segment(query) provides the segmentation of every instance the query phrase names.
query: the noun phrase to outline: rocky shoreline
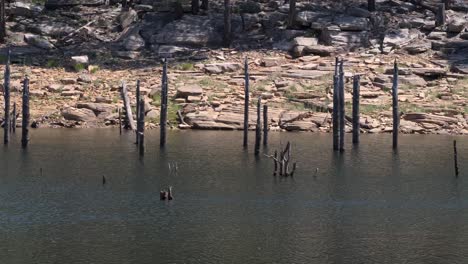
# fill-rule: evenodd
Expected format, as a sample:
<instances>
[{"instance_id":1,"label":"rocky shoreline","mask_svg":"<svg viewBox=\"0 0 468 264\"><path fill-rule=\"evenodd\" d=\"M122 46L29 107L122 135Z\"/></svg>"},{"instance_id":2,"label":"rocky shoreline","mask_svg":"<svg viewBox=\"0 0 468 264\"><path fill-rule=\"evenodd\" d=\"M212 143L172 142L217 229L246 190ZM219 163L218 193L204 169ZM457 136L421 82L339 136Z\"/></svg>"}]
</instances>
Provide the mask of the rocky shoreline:
<instances>
[{"instance_id":1,"label":"rocky shoreline","mask_svg":"<svg viewBox=\"0 0 468 264\"><path fill-rule=\"evenodd\" d=\"M286 27L287 6L278 1L265 3L245 1L256 6L233 16L233 33L238 35L229 48L220 48L219 13L220 7L214 2L211 11L197 15L185 14L176 19L170 11L159 12L157 4L146 8L144 1L137 1L130 11L123 11L115 6L90 7L82 5L54 10L39 9L32 5L10 7L8 48L12 49L12 102L20 102L21 80L26 76L30 77L31 95L31 114L34 127L105 127L118 125L117 109L122 107L120 92L122 80L127 84L133 107L135 103L136 80L141 81L141 94L145 97L146 127L158 128L161 84L161 58L169 56L169 125L174 129L238 130L243 128L244 78L243 71L245 57L249 60L251 90L250 129L255 127L256 101L259 96L269 107L270 131L290 131L331 132L332 78L335 56L343 57L346 82L345 89L346 113L351 113L352 75L361 74L361 133L392 133L391 101L392 66L395 59L400 65L399 97L401 116L400 133L468 135L468 30L468 20L463 4L455 0L454 10L448 10L446 25L436 27L434 14L415 5L395 0L380 1L377 12L368 12L358 1L349 1L348 5L334 5L329 1L316 5L299 2L295 28ZM347 116L346 132L351 132L351 118ZM8 49L5 44L0 51Z\"/></svg>"}]
</instances>

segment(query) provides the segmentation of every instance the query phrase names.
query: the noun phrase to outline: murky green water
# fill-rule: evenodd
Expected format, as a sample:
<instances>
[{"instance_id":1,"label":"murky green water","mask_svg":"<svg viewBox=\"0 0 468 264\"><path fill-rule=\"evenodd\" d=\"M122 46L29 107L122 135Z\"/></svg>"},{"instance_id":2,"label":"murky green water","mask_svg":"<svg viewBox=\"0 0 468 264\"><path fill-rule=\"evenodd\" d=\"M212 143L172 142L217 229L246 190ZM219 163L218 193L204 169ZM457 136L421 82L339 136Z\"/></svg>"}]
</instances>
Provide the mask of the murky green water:
<instances>
[{"instance_id":1,"label":"murky green water","mask_svg":"<svg viewBox=\"0 0 468 264\"><path fill-rule=\"evenodd\" d=\"M467 263L468 254L468 137L458 137L460 177L454 178L451 136L401 136L399 151L395 155L391 149L391 135L363 135L360 147L354 150L349 143L343 156L332 154L330 135L281 133L271 134L271 150L290 139L293 144L293 157L300 165L293 180L272 177L273 162L265 157L255 160L252 149L242 150L242 132L181 131L169 133L167 149L162 153L158 146L158 133L152 130L146 137L147 151L143 160L138 157L133 134L118 135L117 131L109 129L89 130L32 130L32 143L27 151L21 150L19 136L7 147L0 146L0 263L286 263ZM175 200L168 202L159 201L159 189L173 185ZM168 162L178 162L178 174L170 174ZM107 178L106 186L102 185L102 176ZM316 167L320 172L314 177Z\"/></svg>"}]
</instances>

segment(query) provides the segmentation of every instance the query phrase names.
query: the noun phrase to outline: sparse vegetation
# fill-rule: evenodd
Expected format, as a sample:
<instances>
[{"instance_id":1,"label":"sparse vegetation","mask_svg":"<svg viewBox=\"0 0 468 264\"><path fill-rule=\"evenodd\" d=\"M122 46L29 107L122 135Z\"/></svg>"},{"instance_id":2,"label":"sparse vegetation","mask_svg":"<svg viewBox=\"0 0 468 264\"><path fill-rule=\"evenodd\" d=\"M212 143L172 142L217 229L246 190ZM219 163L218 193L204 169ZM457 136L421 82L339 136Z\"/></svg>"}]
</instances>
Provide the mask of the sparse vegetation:
<instances>
[{"instance_id":1,"label":"sparse vegetation","mask_svg":"<svg viewBox=\"0 0 468 264\"><path fill-rule=\"evenodd\" d=\"M194 64L189 62L184 62L186 63L181 63L178 67L180 70L185 71L190 71L194 69Z\"/></svg>"},{"instance_id":2,"label":"sparse vegetation","mask_svg":"<svg viewBox=\"0 0 468 264\"><path fill-rule=\"evenodd\" d=\"M85 69L85 65L84 65L80 63L74 65L74 69L76 72L80 72L84 70Z\"/></svg>"}]
</instances>

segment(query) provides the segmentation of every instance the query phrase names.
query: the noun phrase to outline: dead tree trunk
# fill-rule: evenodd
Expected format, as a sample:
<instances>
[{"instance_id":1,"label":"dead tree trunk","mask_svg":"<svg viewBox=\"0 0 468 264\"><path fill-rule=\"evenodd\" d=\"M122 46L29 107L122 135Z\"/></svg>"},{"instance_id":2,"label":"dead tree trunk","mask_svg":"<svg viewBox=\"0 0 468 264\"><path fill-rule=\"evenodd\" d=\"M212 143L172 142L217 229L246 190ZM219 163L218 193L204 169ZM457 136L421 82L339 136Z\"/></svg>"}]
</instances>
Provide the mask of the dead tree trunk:
<instances>
[{"instance_id":1,"label":"dead tree trunk","mask_svg":"<svg viewBox=\"0 0 468 264\"><path fill-rule=\"evenodd\" d=\"M244 75L245 80L244 97L244 126L243 130L244 134L243 135L243 146L246 147L248 146L248 137L249 117L249 76L248 61L246 57L245 60L244 67L245 73L245 77Z\"/></svg>"},{"instance_id":2,"label":"dead tree trunk","mask_svg":"<svg viewBox=\"0 0 468 264\"><path fill-rule=\"evenodd\" d=\"M168 99L167 101L168 87L167 66L167 59L164 59L163 64L162 80L161 97L161 101L160 122L160 147L164 147L166 143L166 136L167 114L167 107Z\"/></svg>"},{"instance_id":3,"label":"dead tree trunk","mask_svg":"<svg viewBox=\"0 0 468 264\"><path fill-rule=\"evenodd\" d=\"M10 53L11 55L10 50L8 50L7 61L4 76L4 102L5 106L4 111L5 116L4 125L4 144L8 144L9 140L9 134L10 114Z\"/></svg>"},{"instance_id":4,"label":"dead tree trunk","mask_svg":"<svg viewBox=\"0 0 468 264\"><path fill-rule=\"evenodd\" d=\"M144 155L145 150L144 141L145 120L145 112L144 107L145 109L144 100L145 99L140 99L139 103L140 112L139 110L138 122L139 124L138 125L139 129L137 133L138 137L139 136L138 140L139 152L140 155Z\"/></svg>"},{"instance_id":5,"label":"dead tree trunk","mask_svg":"<svg viewBox=\"0 0 468 264\"><path fill-rule=\"evenodd\" d=\"M296 8L296 0L290 0L289 3L288 23L288 25L290 28L294 27L295 22Z\"/></svg>"},{"instance_id":6,"label":"dead tree trunk","mask_svg":"<svg viewBox=\"0 0 468 264\"><path fill-rule=\"evenodd\" d=\"M435 16L436 14L436 26L441 26L445 25L446 21L445 6L445 4L441 3L443 4L439 4Z\"/></svg>"},{"instance_id":7,"label":"dead tree trunk","mask_svg":"<svg viewBox=\"0 0 468 264\"><path fill-rule=\"evenodd\" d=\"M375 0L368 0L368 11L373 12L376 10Z\"/></svg>"},{"instance_id":8,"label":"dead tree trunk","mask_svg":"<svg viewBox=\"0 0 468 264\"><path fill-rule=\"evenodd\" d=\"M353 108L352 112L353 116L352 115L353 127L353 133L352 140L353 144L359 144L360 124L359 101L360 101L360 77L359 75L355 75L353 79Z\"/></svg>"},{"instance_id":9,"label":"dead tree trunk","mask_svg":"<svg viewBox=\"0 0 468 264\"><path fill-rule=\"evenodd\" d=\"M396 61L395 59L394 66L393 81L392 90L392 94L393 114L393 149L396 149L398 145L399 122L399 117L398 96L398 70L399 72L398 66Z\"/></svg>"},{"instance_id":10,"label":"dead tree trunk","mask_svg":"<svg viewBox=\"0 0 468 264\"><path fill-rule=\"evenodd\" d=\"M267 146L268 142L268 131L269 127L268 116L268 106L265 104L263 107L263 145L266 146Z\"/></svg>"},{"instance_id":11,"label":"dead tree trunk","mask_svg":"<svg viewBox=\"0 0 468 264\"><path fill-rule=\"evenodd\" d=\"M225 46L228 47L230 46L231 42L231 13L230 0L224 0L224 32L223 41Z\"/></svg>"},{"instance_id":12,"label":"dead tree trunk","mask_svg":"<svg viewBox=\"0 0 468 264\"><path fill-rule=\"evenodd\" d=\"M257 120L256 125L255 144L255 156L258 156L260 151L261 133L261 97L258 97L257 106Z\"/></svg>"},{"instance_id":13,"label":"dead tree trunk","mask_svg":"<svg viewBox=\"0 0 468 264\"><path fill-rule=\"evenodd\" d=\"M200 5L199 4L199 0L191 0L191 10L192 14L197 15L199 13L199 9Z\"/></svg>"},{"instance_id":14,"label":"dead tree trunk","mask_svg":"<svg viewBox=\"0 0 468 264\"><path fill-rule=\"evenodd\" d=\"M340 129L339 142L340 147L339 147L341 152L344 151L344 144L345 124L345 108L344 87L344 77L343 60L341 60L340 66L339 87L339 125Z\"/></svg>"},{"instance_id":15,"label":"dead tree trunk","mask_svg":"<svg viewBox=\"0 0 468 264\"><path fill-rule=\"evenodd\" d=\"M275 177L278 171L278 163L279 165L279 175L282 176L288 177L289 176L293 176L297 167L297 165L295 161L292 165L292 170L289 169L291 161L291 151L292 147L289 141L284 149L285 150L280 150L279 159L278 156L278 151L276 150L274 155L272 156L264 155L266 156L273 159L274 163L274 172L273 174Z\"/></svg>"},{"instance_id":16,"label":"dead tree trunk","mask_svg":"<svg viewBox=\"0 0 468 264\"><path fill-rule=\"evenodd\" d=\"M5 43L6 33L6 25L5 4L5 0L0 0L0 43Z\"/></svg>"},{"instance_id":17,"label":"dead tree trunk","mask_svg":"<svg viewBox=\"0 0 468 264\"><path fill-rule=\"evenodd\" d=\"M206 10L210 9L209 8L209 1L207 0L202 0L201 9Z\"/></svg>"},{"instance_id":18,"label":"dead tree trunk","mask_svg":"<svg viewBox=\"0 0 468 264\"><path fill-rule=\"evenodd\" d=\"M128 95L127 88L125 82L122 82L121 93L122 98L124 103L127 127L131 129L132 130L136 130L132 112L130 100Z\"/></svg>"},{"instance_id":19,"label":"dead tree trunk","mask_svg":"<svg viewBox=\"0 0 468 264\"><path fill-rule=\"evenodd\" d=\"M138 121L140 109L140 80L137 80L136 91L136 115ZM139 142L138 127L138 123L137 123L136 140L136 141L137 146Z\"/></svg>"},{"instance_id":20,"label":"dead tree trunk","mask_svg":"<svg viewBox=\"0 0 468 264\"><path fill-rule=\"evenodd\" d=\"M118 111L118 117L119 131L120 136L122 133L122 120L121 109L119 106Z\"/></svg>"},{"instance_id":21,"label":"dead tree trunk","mask_svg":"<svg viewBox=\"0 0 468 264\"><path fill-rule=\"evenodd\" d=\"M339 149L339 92L338 85L339 81L338 72L338 58L336 58L335 61L335 73L333 79L333 107L332 118L333 140L333 150L336 150L335 151Z\"/></svg>"},{"instance_id":22,"label":"dead tree trunk","mask_svg":"<svg viewBox=\"0 0 468 264\"><path fill-rule=\"evenodd\" d=\"M456 140L453 141L454 155L454 162L455 174L457 178L459 174L458 162L457 153L457 144Z\"/></svg>"},{"instance_id":23,"label":"dead tree trunk","mask_svg":"<svg viewBox=\"0 0 468 264\"><path fill-rule=\"evenodd\" d=\"M13 109L11 117L11 132L14 133L16 132L16 114L17 116L16 109L16 102L14 102L13 107Z\"/></svg>"},{"instance_id":24,"label":"dead tree trunk","mask_svg":"<svg viewBox=\"0 0 468 264\"><path fill-rule=\"evenodd\" d=\"M23 148L27 147L29 140L29 128L30 118L29 97L29 79L25 77L23 84L22 108L22 137L21 141L22 145Z\"/></svg>"}]
</instances>

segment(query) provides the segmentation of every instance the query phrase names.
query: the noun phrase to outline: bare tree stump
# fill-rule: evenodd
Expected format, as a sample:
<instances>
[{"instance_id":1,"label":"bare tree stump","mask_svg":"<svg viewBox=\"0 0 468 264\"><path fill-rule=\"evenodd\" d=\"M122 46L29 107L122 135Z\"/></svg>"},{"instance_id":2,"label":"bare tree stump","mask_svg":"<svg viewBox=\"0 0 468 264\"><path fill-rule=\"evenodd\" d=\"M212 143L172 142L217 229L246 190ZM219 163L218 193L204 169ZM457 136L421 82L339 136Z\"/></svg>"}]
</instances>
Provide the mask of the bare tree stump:
<instances>
[{"instance_id":1,"label":"bare tree stump","mask_svg":"<svg viewBox=\"0 0 468 264\"><path fill-rule=\"evenodd\" d=\"M458 162L457 151L457 144L456 140L453 141L454 155L454 162L455 174L457 178L459 174Z\"/></svg>"},{"instance_id":2,"label":"bare tree stump","mask_svg":"<svg viewBox=\"0 0 468 264\"><path fill-rule=\"evenodd\" d=\"M16 102L14 102L13 107L13 109L11 117L11 132L14 133L16 132L16 117L17 113L16 108Z\"/></svg>"},{"instance_id":3,"label":"bare tree stump","mask_svg":"<svg viewBox=\"0 0 468 264\"><path fill-rule=\"evenodd\" d=\"M337 57L335 60L335 73L333 79L333 107L332 118L333 140L333 150L336 150L335 151L339 149L339 87L338 66L339 62Z\"/></svg>"},{"instance_id":4,"label":"bare tree stump","mask_svg":"<svg viewBox=\"0 0 468 264\"><path fill-rule=\"evenodd\" d=\"M140 80L137 80L136 89L136 115L138 121L140 109ZM136 144L138 145L139 141L138 143L139 138L138 131L138 122L137 125L137 130L135 134L136 134Z\"/></svg>"},{"instance_id":5,"label":"bare tree stump","mask_svg":"<svg viewBox=\"0 0 468 264\"><path fill-rule=\"evenodd\" d=\"M339 125L340 129L339 142L339 148L341 152L344 151L344 144L345 124L345 108L344 87L344 76L343 61L342 59L340 64L339 85Z\"/></svg>"},{"instance_id":6,"label":"bare tree stump","mask_svg":"<svg viewBox=\"0 0 468 264\"><path fill-rule=\"evenodd\" d=\"M138 137L139 135L138 143L139 149L139 153L140 155L144 155L145 149L144 139L145 121L145 110L144 99L140 99L139 105L140 109L138 119L139 126L138 124L139 129L137 133Z\"/></svg>"}]
</instances>

